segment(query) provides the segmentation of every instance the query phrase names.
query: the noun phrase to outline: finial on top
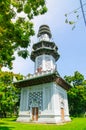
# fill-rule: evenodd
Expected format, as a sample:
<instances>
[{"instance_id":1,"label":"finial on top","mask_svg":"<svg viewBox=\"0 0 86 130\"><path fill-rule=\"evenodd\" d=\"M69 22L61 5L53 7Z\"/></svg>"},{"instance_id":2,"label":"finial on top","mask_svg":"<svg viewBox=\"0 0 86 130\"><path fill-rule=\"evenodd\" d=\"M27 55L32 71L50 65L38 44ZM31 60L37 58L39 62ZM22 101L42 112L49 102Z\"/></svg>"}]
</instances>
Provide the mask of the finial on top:
<instances>
[{"instance_id":1,"label":"finial on top","mask_svg":"<svg viewBox=\"0 0 86 130\"><path fill-rule=\"evenodd\" d=\"M48 25L41 25L39 28L38 34L37 37L41 37L39 36L46 34L49 36L50 39L52 36L50 29Z\"/></svg>"}]
</instances>

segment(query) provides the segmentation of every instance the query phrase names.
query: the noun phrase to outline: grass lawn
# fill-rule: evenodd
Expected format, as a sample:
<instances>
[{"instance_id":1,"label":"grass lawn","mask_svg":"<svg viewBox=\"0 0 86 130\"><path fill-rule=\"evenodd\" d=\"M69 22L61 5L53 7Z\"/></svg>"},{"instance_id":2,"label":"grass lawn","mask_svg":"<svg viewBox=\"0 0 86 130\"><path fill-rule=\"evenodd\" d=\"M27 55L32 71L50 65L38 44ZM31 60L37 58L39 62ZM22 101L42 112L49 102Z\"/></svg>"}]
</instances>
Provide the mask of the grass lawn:
<instances>
[{"instance_id":1,"label":"grass lawn","mask_svg":"<svg viewBox=\"0 0 86 130\"><path fill-rule=\"evenodd\" d=\"M12 118L8 118L4 119L0 119L0 130L86 130L86 118L75 118L72 120L73 121L62 125L58 125L54 124L56 125L50 124L35 124L21 123L17 122Z\"/></svg>"}]
</instances>

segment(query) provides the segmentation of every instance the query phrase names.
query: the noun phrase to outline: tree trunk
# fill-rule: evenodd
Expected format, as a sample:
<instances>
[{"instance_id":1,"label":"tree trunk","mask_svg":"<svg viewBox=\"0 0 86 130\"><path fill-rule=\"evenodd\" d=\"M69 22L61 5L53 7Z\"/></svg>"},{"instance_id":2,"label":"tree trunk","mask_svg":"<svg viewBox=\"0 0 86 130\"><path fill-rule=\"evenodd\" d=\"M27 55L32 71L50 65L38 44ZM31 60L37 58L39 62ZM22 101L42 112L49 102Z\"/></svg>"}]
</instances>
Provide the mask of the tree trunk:
<instances>
[{"instance_id":1,"label":"tree trunk","mask_svg":"<svg viewBox=\"0 0 86 130\"><path fill-rule=\"evenodd\" d=\"M3 117L6 118L7 116L5 111L3 111Z\"/></svg>"}]
</instances>

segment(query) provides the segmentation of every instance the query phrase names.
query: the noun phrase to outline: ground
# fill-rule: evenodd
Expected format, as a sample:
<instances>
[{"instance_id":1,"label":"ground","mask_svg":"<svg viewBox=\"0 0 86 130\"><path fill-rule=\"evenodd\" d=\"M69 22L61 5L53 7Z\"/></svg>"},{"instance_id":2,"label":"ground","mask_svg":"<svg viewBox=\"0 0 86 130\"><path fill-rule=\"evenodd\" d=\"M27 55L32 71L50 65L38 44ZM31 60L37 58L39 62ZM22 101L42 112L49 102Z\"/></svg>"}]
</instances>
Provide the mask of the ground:
<instances>
[{"instance_id":1,"label":"ground","mask_svg":"<svg viewBox=\"0 0 86 130\"><path fill-rule=\"evenodd\" d=\"M21 123L15 121L15 118L7 118L3 119L0 119L0 130L86 130L86 118L73 118L71 122L64 124L56 125L58 124L35 124Z\"/></svg>"}]
</instances>

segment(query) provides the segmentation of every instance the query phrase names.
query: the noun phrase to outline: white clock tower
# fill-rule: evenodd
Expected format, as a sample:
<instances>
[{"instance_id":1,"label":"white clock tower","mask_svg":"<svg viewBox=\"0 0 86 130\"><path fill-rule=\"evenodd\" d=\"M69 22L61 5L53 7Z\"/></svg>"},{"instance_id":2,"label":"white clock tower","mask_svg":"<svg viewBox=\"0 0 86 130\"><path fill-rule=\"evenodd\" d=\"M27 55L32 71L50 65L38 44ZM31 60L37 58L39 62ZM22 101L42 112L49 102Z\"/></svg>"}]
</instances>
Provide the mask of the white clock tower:
<instances>
[{"instance_id":1,"label":"white clock tower","mask_svg":"<svg viewBox=\"0 0 86 130\"><path fill-rule=\"evenodd\" d=\"M58 51L57 53L58 48L55 44L55 43L51 41L51 37L52 37L49 27L50 26L45 25L41 25L43 26L40 26L38 33L38 37L39 41L33 45L33 50L31 54L31 58L35 63L35 72L39 72L43 71L54 70L56 69L56 64L54 63L58 60L59 56Z\"/></svg>"}]
</instances>

